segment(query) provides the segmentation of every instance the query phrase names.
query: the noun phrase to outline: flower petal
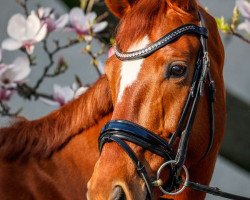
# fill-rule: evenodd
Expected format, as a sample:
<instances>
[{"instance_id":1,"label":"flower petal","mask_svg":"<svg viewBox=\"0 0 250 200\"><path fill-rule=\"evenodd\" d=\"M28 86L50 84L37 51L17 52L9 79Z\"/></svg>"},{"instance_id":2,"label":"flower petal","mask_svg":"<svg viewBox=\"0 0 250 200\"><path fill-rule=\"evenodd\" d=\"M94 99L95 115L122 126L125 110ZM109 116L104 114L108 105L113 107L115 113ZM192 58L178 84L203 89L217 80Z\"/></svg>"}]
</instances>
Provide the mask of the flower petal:
<instances>
[{"instance_id":1,"label":"flower petal","mask_svg":"<svg viewBox=\"0 0 250 200\"><path fill-rule=\"evenodd\" d=\"M48 25L44 24L43 25L37 34L34 39L36 42L40 42L41 41L46 37L47 33L47 26Z\"/></svg>"},{"instance_id":2,"label":"flower petal","mask_svg":"<svg viewBox=\"0 0 250 200\"><path fill-rule=\"evenodd\" d=\"M40 19L44 17L45 15L45 11L44 7L39 7L38 10L37 9L37 14ZM36 11L32 10L31 12L32 12L36 13Z\"/></svg>"},{"instance_id":3,"label":"flower petal","mask_svg":"<svg viewBox=\"0 0 250 200\"><path fill-rule=\"evenodd\" d=\"M65 86L64 92L65 102L68 102L73 99L74 95L74 91L68 86L66 88Z\"/></svg>"},{"instance_id":4,"label":"flower petal","mask_svg":"<svg viewBox=\"0 0 250 200\"><path fill-rule=\"evenodd\" d=\"M97 33L98 32L102 31L103 30L107 27L108 23L105 21L103 22L102 22L95 24L93 28L93 32Z\"/></svg>"},{"instance_id":5,"label":"flower petal","mask_svg":"<svg viewBox=\"0 0 250 200\"><path fill-rule=\"evenodd\" d=\"M96 18L97 17L95 12L91 12L87 14L86 17L86 21L92 24L93 24Z\"/></svg>"},{"instance_id":6,"label":"flower petal","mask_svg":"<svg viewBox=\"0 0 250 200\"><path fill-rule=\"evenodd\" d=\"M241 14L246 18L250 19L250 2L249 2L245 0L237 0L236 2L236 6L237 6Z\"/></svg>"},{"instance_id":7,"label":"flower petal","mask_svg":"<svg viewBox=\"0 0 250 200\"><path fill-rule=\"evenodd\" d=\"M76 24L80 24L78 23L83 24L85 21L85 15L82 9L81 9L77 7L73 8L72 8L69 15L70 21L70 22L74 27Z\"/></svg>"},{"instance_id":8,"label":"flower petal","mask_svg":"<svg viewBox=\"0 0 250 200\"><path fill-rule=\"evenodd\" d=\"M73 99L74 95L74 91L68 86L63 87L59 85L55 84L54 87L54 92L53 97L56 101L60 103L60 105L63 105L69 101Z\"/></svg>"},{"instance_id":9,"label":"flower petal","mask_svg":"<svg viewBox=\"0 0 250 200\"><path fill-rule=\"evenodd\" d=\"M40 30L41 28L41 22L37 15L33 13L29 15L27 19L26 25L26 29L25 40L33 40L36 36Z\"/></svg>"},{"instance_id":10,"label":"flower petal","mask_svg":"<svg viewBox=\"0 0 250 200\"><path fill-rule=\"evenodd\" d=\"M47 31L50 32L54 31L56 28L55 20L50 18L46 18L43 22L47 25Z\"/></svg>"},{"instance_id":11,"label":"flower petal","mask_svg":"<svg viewBox=\"0 0 250 200\"><path fill-rule=\"evenodd\" d=\"M14 14L10 19L8 23L7 30L8 35L12 38L13 38L18 41L22 41L25 36L26 32L26 20L24 16L20 14Z\"/></svg>"},{"instance_id":12,"label":"flower petal","mask_svg":"<svg viewBox=\"0 0 250 200\"><path fill-rule=\"evenodd\" d=\"M65 14L61 16L55 21L56 27L58 29L64 28L69 21L69 15L67 14Z\"/></svg>"},{"instance_id":13,"label":"flower petal","mask_svg":"<svg viewBox=\"0 0 250 200\"><path fill-rule=\"evenodd\" d=\"M31 55L34 51L35 46L30 44L29 44L25 46L25 49L28 54Z\"/></svg>"},{"instance_id":14,"label":"flower petal","mask_svg":"<svg viewBox=\"0 0 250 200\"><path fill-rule=\"evenodd\" d=\"M41 20L41 18L54 17L54 13L52 12L52 8L48 7L40 7L39 9L38 7L37 14L38 12L38 16Z\"/></svg>"},{"instance_id":15,"label":"flower petal","mask_svg":"<svg viewBox=\"0 0 250 200\"><path fill-rule=\"evenodd\" d=\"M10 50L11 51L16 50L22 47L23 43L22 45L22 42L16 40L11 38L10 38L3 40L1 45L2 47L2 49Z\"/></svg>"},{"instance_id":16,"label":"flower petal","mask_svg":"<svg viewBox=\"0 0 250 200\"><path fill-rule=\"evenodd\" d=\"M71 87L73 91L76 91L78 88L78 84L75 82L74 82Z\"/></svg>"},{"instance_id":17,"label":"flower petal","mask_svg":"<svg viewBox=\"0 0 250 200\"><path fill-rule=\"evenodd\" d=\"M237 28L240 30L244 30L245 31L248 33L250 33L250 20L245 20L243 23L239 24Z\"/></svg>"},{"instance_id":18,"label":"flower petal","mask_svg":"<svg viewBox=\"0 0 250 200\"><path fill-rule=\"evenodd\" d=\"M115 54L114 47L111 47L109 50L108 54L108 58L109 58Z\"/></svg>"},{"instance_id":19,"label":"flower petal","mask_svg":"<svg viewBox=\"0 0 250 200\"><path fill-rule=\"evenodd\" d=\"M31 70L29 61L27 57L17 57L9 68L10 69L6 70L5 75L7 77L13 82L17 82L22 81L30 74Z\"/></svg>"},{"instance_id":20,"label":"flower petal","mask_svg":"<svg viewBox=\"0 0 250 200\"><path fill-rule=\"evenodd\" d=\"M77 98L87 91L88 87L80 87L80 88L76 90L74 97L75 100Z\"/></svg>"},{"instance_id":21,"label":"flower petal","mask_svg":"<svg viewBox=\"0 0 250 200\"><path fill-rule=\"evenodd\" d=\"M96 13L92 12L90 14L89 12L86 16L86 18L84 24L85 29L89 30L94 26L96 15Z\"/></svg>"},{"instance_id":22,"label":"flower petal","mask_svg":"<svg viewBox=\"0 0 250 200\"><path fill-rule=\"evenodd\" d=\"M12 90L5 89L0 87L0 100L3 101L8 101L13 93L15 92Z\"/></svg>"},{"instance_id":23,"label":"flower petal","mask_svg":"<svg viewBox=\"0 0 250 200\"><path fill-rule=\"evenodd\" d=\"M0 66L0 77L1 77L3 73L7 70L8 66L4 64L1 63Z\"/></svg>"}]
</instances>

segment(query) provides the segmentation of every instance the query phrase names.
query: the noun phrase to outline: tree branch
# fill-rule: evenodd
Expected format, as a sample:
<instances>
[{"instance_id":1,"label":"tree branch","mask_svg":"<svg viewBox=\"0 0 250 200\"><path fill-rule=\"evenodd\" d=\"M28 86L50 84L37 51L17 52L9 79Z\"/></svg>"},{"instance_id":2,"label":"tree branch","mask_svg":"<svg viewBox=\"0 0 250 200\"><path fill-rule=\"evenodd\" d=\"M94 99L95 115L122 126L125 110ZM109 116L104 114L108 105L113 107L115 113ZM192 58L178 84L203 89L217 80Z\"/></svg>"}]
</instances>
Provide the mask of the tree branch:
<instances>
[{"instance_id":1,"label":"tree branch","mask_svg":"<svg viewBox=\"0 0 250 200\"><path fill-rule=\"evenodd\" d=\"M19 109L17 112L13 113L10 111L10 107L2 101L0 99L0 115L3 116L14 117L18 115L21 111L23 109Z\"/></svg>"},{"instance_id":2,"label":"tree branch","mask_svg":"<svg viewBox=\"0 0 250 200\"><path fill-rule=\"evenodd\" d=\"M250 39L247 38L242 35L231 28L230 31L232 35L237 37L247 43L250 44Z\"/></svg>"},{"instance_id":3,"label":"tree branch","mask_svg":"<svg viewBox=\"0 0 250 200\"><path fill-rule=\"evenodd\" d=\"M39 88L43 81L44 81L45 77L54 77L49 75L48 76L49 69L53 66L55 61L54 60L54 55L59 51L70 47L74 45L79 43L80 41L77 39L73 40L69 40L69 42L67 44L60 46L58 41L54 43L56 43L56 48L52 51L50 53L49 49L48 51L47 40L44 40L43 42L43 46L44 50L47 55L49 59L49 64L46 66L45 67L42 75L38 80L36 84L33 88L34 92L35 91Z\"/></svg>"}]
</instances>

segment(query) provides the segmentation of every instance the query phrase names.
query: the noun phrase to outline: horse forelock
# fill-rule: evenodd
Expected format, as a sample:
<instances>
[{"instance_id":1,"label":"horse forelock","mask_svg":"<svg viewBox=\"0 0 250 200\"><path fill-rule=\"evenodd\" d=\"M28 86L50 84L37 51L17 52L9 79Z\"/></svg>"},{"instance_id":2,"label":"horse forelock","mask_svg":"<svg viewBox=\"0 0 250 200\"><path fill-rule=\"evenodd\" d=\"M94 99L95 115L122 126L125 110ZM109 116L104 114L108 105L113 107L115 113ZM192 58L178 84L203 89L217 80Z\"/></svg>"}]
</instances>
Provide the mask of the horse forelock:
<instances>
[{"instance_id":1,"label":"horse forelock","mask_svg":"<svg viewBox=\"0 0 250 200\"><path fill-rule=\"evenodd\" d=\"M127 50L130 46L132 41L132 43L134 43L141 39L151 31L153 26L155 25L155 19L159 19L159 15L163 14L165 9L166 5L165 1L153 0L146 0L142 1L136 1L136 2L133 6L133 7L130 12L129 10L121 20L118 29L116 39L117 44L121 47L122 50Z\"/></svg>"},{"instance_id":2,"label":"horse forelock","mask_svg":"<svg viewBox=\"0 0 250 200\"><path fill-rule=\"evenodd\" d=\"M198 7L196 6L191 7L188 11L181 8L176 5L172 5L171 1L161 0L142 0L140 1L136 1L131 7L131 9L126 12L122 18L118 27L116 37L116 42L122 51L127 51L131 44L131 43L135 43L142 39L146 36L153 36L155 33L165 29L166 27L171 30L177 27L186 23L198 23ZM193 4L197 5L196 0L192 0ZM152 38L155 39L160 39L158 38Z\"/></svg>"},{"instance_id":3,"label":"horse forelock","mask_svg":"<svg viewBox=\"0 0 250 200\"><path fill-rule=\"evenodd\" d=\"M61 148L68 143L71 138L89 128L97 123L99 119L100 119L112 111L112 103L107 82L106 77L101 77L98 82L84 94L64 106L44 117L34 121L30 121L23 119L18 120L8 127L4 127L0 129L0 158L8 161L21 160L26 160L32 157L39 158L49 157L54 152Z\"/></svg>"}]
</instances>

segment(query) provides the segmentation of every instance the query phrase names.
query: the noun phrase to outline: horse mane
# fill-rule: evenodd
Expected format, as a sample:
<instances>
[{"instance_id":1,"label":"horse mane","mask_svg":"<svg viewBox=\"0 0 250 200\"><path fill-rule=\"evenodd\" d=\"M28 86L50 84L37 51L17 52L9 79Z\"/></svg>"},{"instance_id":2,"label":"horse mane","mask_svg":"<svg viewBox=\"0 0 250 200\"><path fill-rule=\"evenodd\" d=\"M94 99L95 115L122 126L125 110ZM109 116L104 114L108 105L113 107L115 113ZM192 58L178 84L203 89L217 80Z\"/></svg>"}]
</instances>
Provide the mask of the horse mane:
<instances>
[{"instance_id":1,"label":"horse mane","mask_svg":"<svg viewBox=\"0 0 250 200\"><path fill-rule=\"evenodd\" d=\"M9 127L0 128L0 157L5 160L10 161L17 160L25 160L31 157L42 158L50 156L53 152L57 150L70 140L74 136L81 133L92 126L97 123L99 119L111 112L113 108L111 97L106 76L102 76L97 82L82 95L78 98L72 101L55 111L46 116L36 120L30 121L20 118Z\"/></svg>"}]
</instances>

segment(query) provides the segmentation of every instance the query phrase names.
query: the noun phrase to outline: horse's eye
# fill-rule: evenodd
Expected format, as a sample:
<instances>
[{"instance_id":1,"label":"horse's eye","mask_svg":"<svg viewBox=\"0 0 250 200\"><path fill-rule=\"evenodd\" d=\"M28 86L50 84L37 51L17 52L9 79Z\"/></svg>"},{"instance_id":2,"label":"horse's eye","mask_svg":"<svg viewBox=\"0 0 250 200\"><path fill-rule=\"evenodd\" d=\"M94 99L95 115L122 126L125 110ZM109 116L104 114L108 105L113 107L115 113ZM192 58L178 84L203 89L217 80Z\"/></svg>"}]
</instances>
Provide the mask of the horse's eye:
<instances>
[{"instance_id":1,"label":"horse's eye","mask_svg":"<svg viewBox=\"0 0 250 200\"><path fill-rule=\"evenodd\" d=\"M181 65L174 65L170 67L169 73L169 77L178 78L184 76L186 72L186 67Z\"/></svg>"}]
</instances>

